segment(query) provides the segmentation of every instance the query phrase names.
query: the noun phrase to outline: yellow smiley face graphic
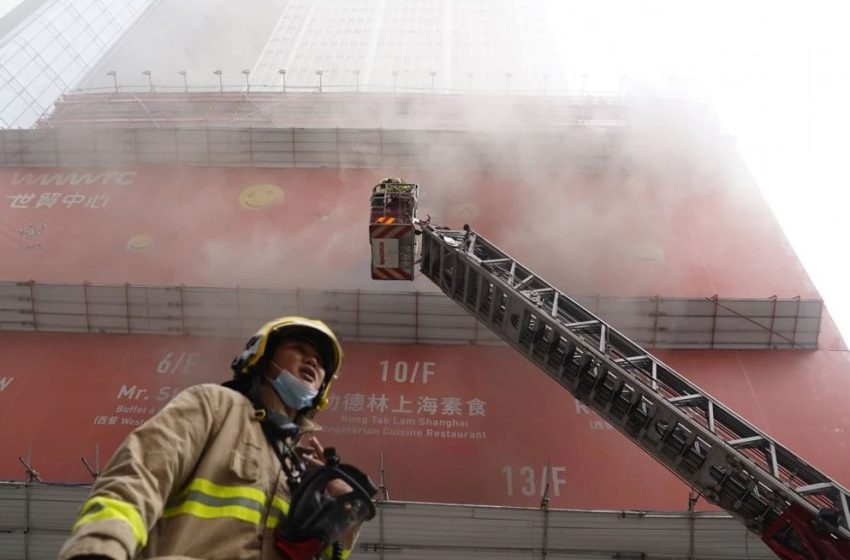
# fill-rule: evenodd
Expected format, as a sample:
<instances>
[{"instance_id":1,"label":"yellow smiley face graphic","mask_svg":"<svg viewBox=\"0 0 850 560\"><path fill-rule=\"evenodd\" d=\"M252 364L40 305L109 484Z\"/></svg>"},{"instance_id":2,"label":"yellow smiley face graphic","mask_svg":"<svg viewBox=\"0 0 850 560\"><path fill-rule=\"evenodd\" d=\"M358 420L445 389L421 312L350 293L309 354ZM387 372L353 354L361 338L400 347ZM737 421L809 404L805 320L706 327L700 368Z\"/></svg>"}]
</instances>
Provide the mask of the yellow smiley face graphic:
<instances>
[{"instance_id":1,"label":"yellow smiley face graphic","mask_svg":"<svg viewBox=\"0 0 850 560\"><path fill-rule=\"evenodd\" d=\"M657 244L649 241L639 241L632 244L631 249L631 254L642 260L663 263L665 260L665 254L663 248Z\"/></svg>"},{"instance_id":2,"label":"yellow smiley face graphic","mask_svg":"<svg viewBox=\"0 0 850 560\"><path fill-rule=\"evenodd\" d=\"M239 204L243 209L254 210L265 209L283 203L285 198L283 189L273 184L254 184L244 189L239 196Z\"/></svg>"},{"instance_id":3,"label":"yellow smiley face graphic","mask_svg":"<svg viewBox=\"0 0 850 560\"><path fill-rule=\"evenodd\" d=\"M131 252L140 251L152 246L153 244L153 237L147 234L138 234L132 236L127 242L125 247L127 251Z\"/></svg>"}]
</instances>

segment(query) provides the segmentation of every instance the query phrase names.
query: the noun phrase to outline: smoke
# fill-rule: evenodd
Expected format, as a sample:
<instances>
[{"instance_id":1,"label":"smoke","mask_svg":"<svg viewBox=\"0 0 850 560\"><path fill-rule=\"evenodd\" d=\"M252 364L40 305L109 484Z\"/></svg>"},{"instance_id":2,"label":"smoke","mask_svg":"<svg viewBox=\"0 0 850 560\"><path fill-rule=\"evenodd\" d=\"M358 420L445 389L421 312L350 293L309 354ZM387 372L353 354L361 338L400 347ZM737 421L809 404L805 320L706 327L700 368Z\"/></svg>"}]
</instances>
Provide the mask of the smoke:
<instances>
[{"instance_id":1,"label":"smoke","mask_svg":"<svg viewBox=\"0 0 850 560\"><path fill-rule=\"evenodd\" d=\"M385 107L384 120L403 122L406 128L428 130L440 125L458 130L456 134L445 134L445 141L426 146L417 157L415 169L405 171L405 178L422 184L422 213L431 215L434 223L455 227L467 223L560 288L586 295L656 295L660 288L693 296L693 285L665 283L665 279L682 280L683 273L670 271L680 264L692 274L695 264L671 262L694 248L676 246L688 237L687 221L702 198L712 196L719 177L726 173L721 134L695 107L679 103L637 105L617 102L596 107L588 100L500 98L453 98L442 103L442 114L433 108L427 113L409 111L410 102L396 103L397 119Z\"/></svg>"},{"instance_id":2,"label":"smoke","mask_svg":"<svg viewBox=\"0 0 850 560\"><path fill-rule=\"evenodd\" d=\"M184 86L183 76L178 73L185 70L189 87L219 88L219 80L213 70L222 70L222 84L232 90L242 87L246 81L241 70L250 69L251 62L259 57L286 3L282 0L253 0L249 6L225 0L160 0L136 27L103 59L80 87L84 89L99 88L109 92L113 86L112 78L105 75L107 71L116 70L119 85L141 89L148 87L147 78L141 73L150 69L152 82L161 90L181 91Z\"/></svg>"},{"instance_id":3,"label":"smoke","mask_svg":"<svg viewBox=\"0 0 850 560\"><path fill-rule=\"evenodd\" d=\"M308 169L286 168L139 168L138 184L117 194L107 213L115 221L109 228L123 245L133 239L150 237L151 251L142 247L119 268L126 275L111 281L245 287L345 289L433 289L427 281L374 283L369 274L368 210L371 187L386 176L397 176L421 184L420 217L431 216L433 223L458 228L467 223L560 288L583 295L714 295L706 281L696 287L689 275L700 276L692 230L700 205L711 198L730 176L724 140L700 108L681 103L640 104L618 100L572 99L559 97L481 96L397 96L378 94L301 94L263 102L251 119L278 128L318 128L330 116L344 131L363 130L364 145L349 144L339 148L374 156L379 142L385 161L398 161L395 167ZM320 149L333 149L333 139Z\"/></svg>"},{"instance_id":4,"label":"smoke","mask_svg":"<svg viewBox=\"0 0 850 560\"><path fill-rule=\"evenodd\" d=\"M717 203L733 175L725 141L705 106L667 99L546 95L504 95L530 89L579 91L578 83L565 84L559 62L538 60L539 53L554 48L551 30L533 26L549 8L499 12L504 6L483 15L495 30L508 16L522 37L503 35L493 39L493 59L508 48L507 70L469 76L470 92L487 80L498 95L287 94L243 105L231 113L233 127L360 129L409 132L405 146L381 146L381 150L410 149L395 166L354 171L184 170L186 184L206 186L191 201L178 192L181 202L159 207L148 219L152 228L163 232L157 242L186 257L183 263L173 256L168 280L195 284L354 289L400 289L396 283L375 284L368 278L367 207L370 187L386 176L399 176L422 185L421 213L451 227L469 224L562 289L589 295L713 295L718 289L709 270L720 257L702 254L723 222L709 223L696 210L705 205L724 211L730 207ZM190 85L218 86L213 69L221 69L224 85L241 86L244 70L260 57L289 4L276 0L252 3L250 12L234 3L162 0L92 74L87 86L112 86L104 71L118 69L120 82L144 85L143 70L153 71L152 82L179 89L183 84L179 71L186 70ZM253 183L279 186L288 198L275 207L253 213L232 208L239 191ZM453 74L433 76L438 92L466 85L465 67L471 61L461 57ZM210 102L181 106L181 116L202 119L222 108ZM375 63L386 64L387 46L377 49ZM629 81L632 90L644 87L637 76ZM582 19L574 16L569 24L580 27ZM430 290L420 279L414 287ZM716 241L728 245L721 231Z\"/></svg>"}]
</instances>

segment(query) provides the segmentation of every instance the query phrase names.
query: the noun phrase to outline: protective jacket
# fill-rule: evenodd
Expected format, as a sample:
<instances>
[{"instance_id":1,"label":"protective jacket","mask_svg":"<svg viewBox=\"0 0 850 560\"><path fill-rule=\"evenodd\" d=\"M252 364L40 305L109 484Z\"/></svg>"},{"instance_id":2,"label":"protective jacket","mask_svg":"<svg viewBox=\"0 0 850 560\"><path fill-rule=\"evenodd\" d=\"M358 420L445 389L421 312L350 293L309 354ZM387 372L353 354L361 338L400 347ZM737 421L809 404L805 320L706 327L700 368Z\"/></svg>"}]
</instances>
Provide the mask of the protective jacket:
<instances>
[{"instance_id":1,"label":"protective jacket","mask_svg":"<svg viewBox=\"0 0 850 560\"><path fill-rule=\"evenodd\" d=\"M102 555L113 559L150 558L221 560L281 559L274 547L273 530L288 511L290 494L280 461L265 436L252 403L242 393L217 385L205 384L189 388L178 395L156 415L128 436L98 478L72 529L73 535L60 552L59 560L66 560L79 555ZM347 557L353 544L352 540L343 543Z\"/></svg>"}]
</instances>

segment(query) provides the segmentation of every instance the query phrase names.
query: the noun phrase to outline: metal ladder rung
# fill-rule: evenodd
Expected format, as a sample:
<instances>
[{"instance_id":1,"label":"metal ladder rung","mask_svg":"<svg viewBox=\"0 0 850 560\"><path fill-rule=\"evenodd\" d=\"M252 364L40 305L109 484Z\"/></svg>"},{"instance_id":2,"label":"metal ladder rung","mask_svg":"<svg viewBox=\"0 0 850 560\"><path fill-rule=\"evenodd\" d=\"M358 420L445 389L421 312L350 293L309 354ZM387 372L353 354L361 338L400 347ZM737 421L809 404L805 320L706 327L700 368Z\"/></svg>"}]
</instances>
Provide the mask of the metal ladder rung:
<instances>
[{"instance_id":1,"label":"metal ladder rung","mask_svg":"<svg viewBox=\"0 0 850 560\"><path fill-rule=\"evenodd\" d=\"M540 288L532 290L521 292L528 295L544 293L554 291L554 288L548 287L550 288Z\"/></svg>"},{"instance_id":2,"label":"metal ladder rung","mask_svg":"<svg viewBox=\"0 0 850 560\"><path fill-rule=\"evenodd\" d=\"M762 436L753 436L749 437L732 440L730 440L726 443L735 448L744 448L755 447L758 443L766 441Z\"/></svg>"},{"instance_id":3,"label":"metal ladder rung","mask_svg":"<svg viewBox=\"0 0 850 560\"><path fill-rule=\"evenodd\" d=\"M613 360L615 364L623 366L636 366L644 362L652 362L652 358L647 355L639 355L623 358L618 358Z\"/></svg>"},{"instance_id":4,"label":"metal ladder rung","mask_svg":"<svg viewBox=\"0 0 850 560\"><path fill-rule=\"evenodd\" d=\"M562 324L561 326L567 329L573 329L584 328L603 324L598 320L587 320L589 321L584 321L572 323Z\"/></svg>"},{"instance_id":5,"label":"metal ladder rung","mask_svg":"<svg viewBox=\"0 0 850 560\"><path fill-rule=\"evenodd\" d=\"M667 399L669 403L679 406L685 406L692 403L702 400L704 396L700 394L690 394L671 398Z\"/></svg>"},{"instance_id":6,"label":"metal ladder rung","mask_svg":"<svg viewBox=\"0 0 850 560\"><path fill-rule=\"evenodd\" d=\"M529 274L529 276L528 276L520 282L513 287L518 290L524 285L534 278L535 278L535 274Z\"/></svg>"},{"instance_id":7,"label":"metal ladder rung","mask_svg":"<svg viewBox=\"0 0 850 560\"><path fill-rule=\"evenodd\" d=\"M807 485L796 488L795 491L799 494L803 495L818 494L822 493L831 489L837 489L833 483L819 483L817 484Z\"/></svg>"}]
</instances>

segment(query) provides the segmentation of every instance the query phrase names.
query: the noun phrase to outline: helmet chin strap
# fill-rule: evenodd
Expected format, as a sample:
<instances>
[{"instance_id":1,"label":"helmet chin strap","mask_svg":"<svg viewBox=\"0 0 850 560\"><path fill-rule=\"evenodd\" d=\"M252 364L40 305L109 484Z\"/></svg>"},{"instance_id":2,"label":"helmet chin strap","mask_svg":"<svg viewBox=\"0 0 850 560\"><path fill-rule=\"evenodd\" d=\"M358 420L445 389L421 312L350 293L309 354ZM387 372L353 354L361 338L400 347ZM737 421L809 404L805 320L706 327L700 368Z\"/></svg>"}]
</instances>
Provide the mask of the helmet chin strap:
<instances>
[{"instance_id":1,"label":"helmet chin strap","mask_svg":"<svg viewBox=\"0 0 850 560\"><path fill-rule=\"evenodd\" d=\"M255 414L260 421L264 435L278 457L287 480L291 487L296 487L300 482L307 467L293 450L300 434L300 428L296 422L299 416L298 412L293 419L286 413L279 412L269 407L263 400L261 395L262 375L257 375L252 380L250 394L246 395L252 403L255 409ZM287 408L279 394L275 390L275 395L281 399L281 403Z\"/></svg>"},{"instance_id":2,"label":"helmet chin strap","mask_svg":"<svg viewBox=\"0 0 850 560\"><path fill-rule=\"evenodd\" d=\"M255 407L262 408L265 412L265 419L264 423L271 424L278 433L283 437L297 436L297 434L291 434L292 429L291 426L296 426L299 419L302 414L289 405L282 394L273 384L269 384L274 396L270 392L266 392L265 398L260 393L260 397L255 403ZM277 400L273 403L265 402L272 398Z\"/></svg>"}]
</instances>

